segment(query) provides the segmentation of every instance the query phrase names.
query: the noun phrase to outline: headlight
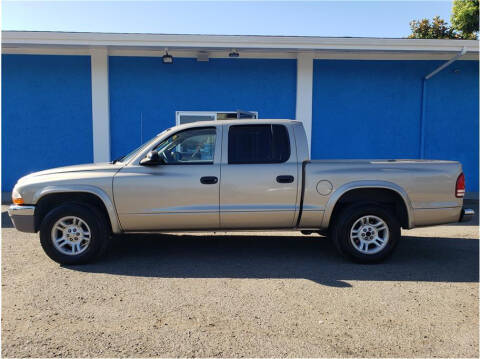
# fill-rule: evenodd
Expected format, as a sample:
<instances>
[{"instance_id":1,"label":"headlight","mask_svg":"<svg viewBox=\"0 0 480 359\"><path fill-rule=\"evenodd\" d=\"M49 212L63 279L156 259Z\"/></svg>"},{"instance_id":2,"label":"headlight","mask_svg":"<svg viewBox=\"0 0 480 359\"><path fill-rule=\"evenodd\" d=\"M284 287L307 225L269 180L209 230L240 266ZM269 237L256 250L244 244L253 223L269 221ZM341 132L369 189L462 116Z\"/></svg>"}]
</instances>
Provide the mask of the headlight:
<instances>
[{"instance_id":1,"label":"headlight","mask_svg":"<svg viewBox=\"0 0 480 359\"><path fill-rule=\"evenodd\" d=\"M19 192L15 189L12 192L12 202L15 204L20 205L24 204L24 201L22 197Z\"/></svg>"}]
</instances>

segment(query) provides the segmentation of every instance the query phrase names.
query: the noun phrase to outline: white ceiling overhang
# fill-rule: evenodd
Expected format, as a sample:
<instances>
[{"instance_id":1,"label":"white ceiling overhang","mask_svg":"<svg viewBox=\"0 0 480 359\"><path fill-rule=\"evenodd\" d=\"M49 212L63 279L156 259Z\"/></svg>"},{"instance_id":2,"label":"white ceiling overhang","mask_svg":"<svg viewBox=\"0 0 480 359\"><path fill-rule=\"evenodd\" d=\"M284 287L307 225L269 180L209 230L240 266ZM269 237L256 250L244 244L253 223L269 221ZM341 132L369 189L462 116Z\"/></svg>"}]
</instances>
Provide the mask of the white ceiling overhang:
<instances>
[{"instance_id":1,"label":"white ceiling overhang","mask_svg":"<svg viewBox=\"0 0 480 359\"><path fill-rule=\"evenodd\" d=\"M4 53L44 53L75 54L88 53L92 48L106 47L111 55L142 56L160 56L166 47L174 56L192 56L201 51L207 51L210 57L224 57L233 49L238 49L242 57L262 57L295 58L298 53L312 53L315 58L382 59L441 59L448 58L465 48L467 53L463 59L478 59L479 44L476 40L361 38L343 38L300 36L248 36L226 35L187 35L165 34L130 34L96 33L44 32L2 31L2 49Z\"/></svg>"}]
</instances>

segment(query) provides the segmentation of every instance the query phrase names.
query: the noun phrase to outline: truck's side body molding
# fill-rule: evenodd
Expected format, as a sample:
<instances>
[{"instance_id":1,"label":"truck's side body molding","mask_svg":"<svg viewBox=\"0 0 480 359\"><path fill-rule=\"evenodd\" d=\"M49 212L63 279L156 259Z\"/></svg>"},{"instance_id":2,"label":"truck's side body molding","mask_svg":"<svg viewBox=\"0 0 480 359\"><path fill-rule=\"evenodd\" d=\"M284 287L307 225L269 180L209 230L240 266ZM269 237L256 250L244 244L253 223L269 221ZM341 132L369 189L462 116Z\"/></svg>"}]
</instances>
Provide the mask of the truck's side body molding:
<instances>
[{"instance_id":1,"label":"truck's side body molding","mask_svg":"<svg viewBox=\"0 0 480 359\"><path fill-rule=\"evenodd\" d=\"M364 180L360 181L355 181L344 184L333 192L328 201L325 207L321 228L328 228L333 211L335 206L342 196L353 190L360 189L385 189L394 191L401 196L406 208L408 219L408 228L413 228L413 211L410 199L409 199L408 195L404 189L394 183L386 181L378 181Z\"/></svg>"},{"instance_id":2,"label":"truck's side body molding","mask_svg":"<svg viewBox=\"0 0 480 359\"><path fill-rule=\"evenodd\" d=\"M101 189L97 187L93 186L85 185L62 185L60 186L48 186L39 191L36 192L33 197L33 202L36 203L42 198L46 196L51 194L68 193L87 193L92 194L98 197L103 203L107 211L110 221L112 228L112 233L121 233L122 231L121 227L119 223L118 218L115 207L112 201L108 195Z\"/></svg>"}]
</instances>

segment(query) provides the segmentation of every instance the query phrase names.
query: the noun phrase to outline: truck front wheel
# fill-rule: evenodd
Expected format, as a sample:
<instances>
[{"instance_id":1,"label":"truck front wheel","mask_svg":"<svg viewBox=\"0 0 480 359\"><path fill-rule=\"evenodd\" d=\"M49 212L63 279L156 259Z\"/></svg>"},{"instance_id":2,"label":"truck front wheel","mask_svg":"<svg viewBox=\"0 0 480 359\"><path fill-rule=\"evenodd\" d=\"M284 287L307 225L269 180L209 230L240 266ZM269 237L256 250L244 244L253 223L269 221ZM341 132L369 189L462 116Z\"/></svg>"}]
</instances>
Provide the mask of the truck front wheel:
<instances>
[{"instance_id":1,"label":"truck front wheel","mask_svg":"<svg viewBox=\"0 0 480 359\"><path fill-rule=\"evenodd\" d=\"M87 263L97 258L104 253L107 247L109 237L109 233L105 217L100 211L93 207L88 207L74 203L66 203L51 210L45 217L42 222L40 230L40 241L43 248L47 255L53 260L61 264L82 264Z\"/></svg>"},{"instance_id":2,"label":"truck front wheel","mask_svg":"<svg viewBox=\"0 0 480 359\"><path fill-rule=\"evenodd\" d=\"M374 263L382 261L390 255L396 246L400 238L400 225L394 214L387 208L376 204L366 203L362 203L348 206L342 209L335 218L331 231L331 236L339 252L344 255L357 262L364 263Z\"/></svg>"}]
</instances>

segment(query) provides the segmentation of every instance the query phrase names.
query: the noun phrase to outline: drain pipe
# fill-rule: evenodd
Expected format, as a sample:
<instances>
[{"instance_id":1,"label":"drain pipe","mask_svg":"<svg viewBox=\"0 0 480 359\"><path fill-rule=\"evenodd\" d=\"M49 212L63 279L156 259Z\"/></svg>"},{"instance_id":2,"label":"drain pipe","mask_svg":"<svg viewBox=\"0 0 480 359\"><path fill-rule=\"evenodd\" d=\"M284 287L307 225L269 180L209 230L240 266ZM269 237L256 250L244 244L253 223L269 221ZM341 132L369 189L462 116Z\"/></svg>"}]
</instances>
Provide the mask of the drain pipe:
<instances>
[{"instance_id":1,"label":"drain pipe","mask_svg":"<svg viewBox=\"0 0 480 359\"><path fill-rule=\"evenodd\" d=\"M424 77L422 80L421 101L420 126L420 158L423 159L425 155L425 133L426 111L426 101L427 81L448 66L457 60L461 57L466 54L467 51L465 47L463 47L460 53L455 56Z\"/></svg>"}]
</instances>

